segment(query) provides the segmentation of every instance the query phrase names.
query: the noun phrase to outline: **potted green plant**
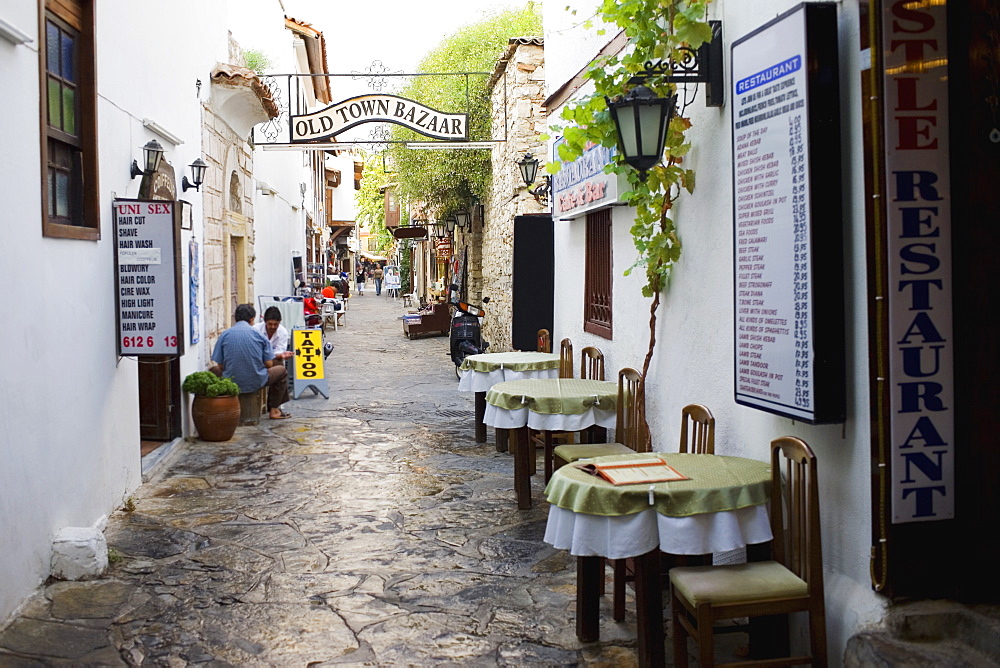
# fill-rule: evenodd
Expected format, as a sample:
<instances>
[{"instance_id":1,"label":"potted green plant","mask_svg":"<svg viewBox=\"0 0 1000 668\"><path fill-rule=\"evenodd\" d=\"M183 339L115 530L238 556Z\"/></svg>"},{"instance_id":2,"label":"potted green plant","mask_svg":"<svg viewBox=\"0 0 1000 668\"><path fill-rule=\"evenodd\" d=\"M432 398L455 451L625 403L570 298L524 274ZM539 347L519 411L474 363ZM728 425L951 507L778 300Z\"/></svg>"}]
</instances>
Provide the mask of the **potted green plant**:
<instances>
[{"instance_id":1,"label":"potted green plant","mask_svg":"<svg viewBox=\"0 0 1000 668\"><path fill-rule=\"evenodd\" d=\"M241 412L239 399L240 389L233 380L220 377L209 371L198 371L188 375L181 386L184 391L194 395L192 406L192 417L200 439L207 441L226 441L231 439L239 422Z\"/></svg>"}]
</instances>

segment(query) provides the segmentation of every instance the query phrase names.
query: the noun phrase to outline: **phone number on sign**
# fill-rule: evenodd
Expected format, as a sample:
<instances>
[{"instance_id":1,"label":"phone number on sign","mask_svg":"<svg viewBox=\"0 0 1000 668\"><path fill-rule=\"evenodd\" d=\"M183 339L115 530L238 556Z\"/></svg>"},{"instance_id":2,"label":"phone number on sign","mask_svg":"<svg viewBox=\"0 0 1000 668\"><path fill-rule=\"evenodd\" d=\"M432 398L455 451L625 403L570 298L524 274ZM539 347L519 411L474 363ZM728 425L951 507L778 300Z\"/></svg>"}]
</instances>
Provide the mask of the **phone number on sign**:
<instances>
[{"instance_id":1,"label":"phone number on sign","mask_svg":"<svg viewBox=\"0 0 1000 668\"><path fill-rule=\"evenodd\" d=\"M139 336L131 337L127 336L122 338L122 348L150 348L154 347L154 337L150 336L145 337ZM165 336L163 342L166 347L177 347L177 336Z\"/></svg>"}]
</instances>

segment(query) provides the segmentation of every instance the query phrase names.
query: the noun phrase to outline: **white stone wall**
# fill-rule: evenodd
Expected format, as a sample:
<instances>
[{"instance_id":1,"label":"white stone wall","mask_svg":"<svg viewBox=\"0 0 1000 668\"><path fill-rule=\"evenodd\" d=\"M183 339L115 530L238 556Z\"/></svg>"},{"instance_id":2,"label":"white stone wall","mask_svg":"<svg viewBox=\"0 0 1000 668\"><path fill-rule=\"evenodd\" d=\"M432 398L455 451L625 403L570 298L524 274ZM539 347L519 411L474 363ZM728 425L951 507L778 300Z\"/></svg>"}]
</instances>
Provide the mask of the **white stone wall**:
<instances>
[{"instance_id":1,"label":"white stone wall","mask_svg":"<svg viewBox=\"0 0 1000 668\"><path fill-rule=\"evenodd\" d=\"M656 350L647 381L647 411L655 450L672 451L677 449L680 409L689 402L706 404L717 419L716 453L767 460L772 438L790 434L804 439L816 453L819 465L830 663L840 664L848 637L881 619L886 601L871 591L869 578L870 520L871 514L867 326L861 99L858 2L847 0L839 5L840 61L844 175L844 241L848 396L846 425L812 426L734 404L734 374L732 142L730 108L706 108L702 89L686 111L694 126L688 135L693 147L684 164L698 174L694 195L682 194L672 211L684 249L658 311ZM611 341L582 332L584 221L556 222L556 337L570 336L576 350L594 344L605 352L609 376L625 365L640 368L649 343L649 300L641 296L642 277L622 275L637 257L629 231L634 216L629 208L613 208L614 337ZM755 3L712 3L709 18L722 20L726 54L732 43L791 6L783 1L763 0ZM546 3L546 50L560 57L560 74L571 77L596 51L593 41L548 20L550 3ZM555 77L547 83L551 92L566 82ZM580 2L578 16L586 16L591 3ZM557 124L559 109L550 109L550 120ZM803 642L802 629L795 627L795 642Z\"/></svg>"},{"instance_id":2,"label":"white stone wall","mask_svg":"<svg viewBox=\"0 0 1000 668\"><path fill-rule=\"evenodd\" d=\"M151 24L147 6L122 0L96 1L100 241L84 241L43 237L41 222L42 190L40 175L38 2L3 2L2 18L33 39L18 46L0 38L0 77L9 100L0 121L5 139L4 154L11 159L0 161L0 207L6 224L0 226L0 282L5 288L8 325L0 339L7 354L2 377L17 380L0 393L0 525L4 543L0 555L0 626L5 623L24 599L49 576L53 536L65 526L90 526L119 507L141 482L137 361L116 356L114 259L112 215L112 198L137 198L140 179L131 180L128 169L134 159L142 160L142 144L157 138L179 179L193 160L201 155L201 104L198 96L206 93L208 71L225 53L226 35L222 4L181 0L156 6L155 29L136 29ZM148 117L184 142L177 145L142 125ZM182 196L193 204L196 235L200 234L201 198L192 190ZM180 366L182 375L193 369L200 347L189 345ZM177 35L184 35L184 48L179 47Z\"/></svg>"},{"instance_id":3,"label":"white stone wall","mask_svg":"<svg viewBox=\"0 0 1000 668\"><path fill-rule=\"evenodd\" d=\"M484 224L482 234L482 295L491 298L483 328L484 338L489 341L493 352L510 351L512 343L512 283L513 233L515 216L546 213L547 209L537 202L527 191L516 163L529 151L544 164L548 150L538 136L547 129L543 104L545 96L545 59L543 47L532 44L517 44L513 50L505 69L506 76L498 79L491 96L493 115L493 139L507 139L495 145L491 156L493 179L489 196L484 206ZM543 173L540 166L539 179Z\"/></svg>"}]
</instances>

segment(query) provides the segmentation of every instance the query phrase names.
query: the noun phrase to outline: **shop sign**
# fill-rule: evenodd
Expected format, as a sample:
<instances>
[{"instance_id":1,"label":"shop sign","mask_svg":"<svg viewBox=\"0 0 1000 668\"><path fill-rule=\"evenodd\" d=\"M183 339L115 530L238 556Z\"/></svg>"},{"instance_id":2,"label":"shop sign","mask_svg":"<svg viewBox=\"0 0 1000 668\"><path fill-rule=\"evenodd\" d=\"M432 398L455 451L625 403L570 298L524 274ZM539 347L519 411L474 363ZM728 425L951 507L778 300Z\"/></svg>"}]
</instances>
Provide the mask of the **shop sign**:
<instances>
[{"instance_id":1,"label":"shop sign","mask_svg":"<svg viewBox=\"0 0 1000 668\"><path fill-rule=\"evenodd\" d=\"M117 349L120 356L153 355L180 355L184 349L184 337L179 335L181 321L179 254L179 208L175 201L128 200L118 199L113 201L117 320Z\"/></svg>"},{"instance_id":2,"label":"shop sign","mask_svg":"<svg viewBox=\"0 0 1000 668\"><path fill-rule=\"evenodd\" d=\"M890 402L892 521L898 523L941 520L954 518L954 408L950 190L947 5L940 3L913 3L897 0L883 5L884 104L886 163L886 249L888 317L889 377L886 381Z\"/></svg>"},{"instance_id":3,"label":"shop sign","mask_svg":"<svg viewBox=\"0 0 1000 668\"><path fill-rule=\"evenodd\" d=\"M336 136L360 124L375 122L390 122L406 127L430 138L459 141L465 140L467 136L467 114L461 113L450 114L436 110L409 99L387 94L368 94L347 99L312 113L291 117L291 143L311 142Z\"/></svg>"},{"instance_id":4,"label":"shop sign","mask_svg":"<svg viewBox=\"0 0 1000 668\"><path fill-rule=\"evenodd\" d=\"M294 372L292 378L292 399L298 399L305 390L310 388L329 399L328 385L324 375L323 334L321 329L309 328L293 328L292 333L292 345L294 352Z\"/></svg>"},{"instance_id":5,"label":"shop sign","mask_svg":"<svg viewBox=\"0 0 1000 668\"><path fill-rule=\"evenodd\" d=\"M734 232L735 400L739 404L812 423L837 422L845 420L844 325L840 158L836 8L833 4L806 3L782 15L735 42L732 47L733 99L732 105Z\"/></svg>"},{"instance_id":6,"label":"shop sign","mask_svg":"<svg viewBox=\"0 0 1000 668\"><path fill-rule=\"evenodd\" d=\"M559 171L552 176L552 199L554 216L560 219L572 219L591 211L619 203L619 195L628 190L627 177L612 173L604 173L605 166L609 165L617 151L615 147L606 147L591 143L579 158L571 162L563 162ZM565 141L561 138L555 142L554 154L558 155L558 146Z\"/></svg>"},{"instance_id":7,"label":"shop sign","mask_svg":"<svg viewBox=\"0 0 1000 668\"><path fill-rule=\"evenodd\" d=\"M436 255L437 259L446 261L450 259L452 254L452 246L450 238L438 238L436 241Z\"/></svg>"}]
</instances>

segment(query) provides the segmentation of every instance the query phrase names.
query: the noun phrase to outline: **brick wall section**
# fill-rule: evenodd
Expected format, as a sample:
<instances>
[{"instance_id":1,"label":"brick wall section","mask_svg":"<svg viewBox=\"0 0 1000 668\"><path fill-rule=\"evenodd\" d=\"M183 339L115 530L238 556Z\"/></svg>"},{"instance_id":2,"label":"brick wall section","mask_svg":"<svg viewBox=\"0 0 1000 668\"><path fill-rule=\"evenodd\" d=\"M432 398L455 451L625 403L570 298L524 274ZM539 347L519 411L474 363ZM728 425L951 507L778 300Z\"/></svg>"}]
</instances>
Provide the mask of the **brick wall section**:
<instances>
[{"instance_id":1,"label":"brick wall section","mask_svg":"<svg viewBox=\"0 0 1000 668\"><path fill-rule=\"evenodd\" d=\"M248 141L239 137L227 123L207 106L203 111L202 137L205 161L208 165L202 191L205 228L203 241L204 249L201 283L204 305L202 316L207 346L204 347L206 364L219 334L232 325L233 316L228 289L230 258L230 237L236 235L244 238L244 257L236 259L243 264L241 272L245 284L239 290L240 295L253 295L253 245L254 241L252 189L246 186L252 183L253 158ZM230 205L230 179L233 170L238 170L243 184L241 195L241 213L232 212Z\"/></svg>"},{"instance_id":2,"label":"brick wall section","mask_svg":"<svg viewBox=\"0 0 1000 668\"><path fill-rule=\"evenodd\" d=\"M511 351L512 329L512 277L513 228L515 216L548 212L527 191L516 163L529 151L544 163L548 148L538 135L548 130L543 105L545 97L544 51L538 40L512 40L510 47L498 65L495 76L499 75L492 90L493 138L508 141L495 144L492 153L492 184L484 209L484 223L480 233L474 225L473 233L482 235L481 250L481 265L474 272L470 261L470 298L475 302L473 295L489 296L491 300L484 323L483 335L491 343L490 352Z\"/></svg>"}]
</instances>

